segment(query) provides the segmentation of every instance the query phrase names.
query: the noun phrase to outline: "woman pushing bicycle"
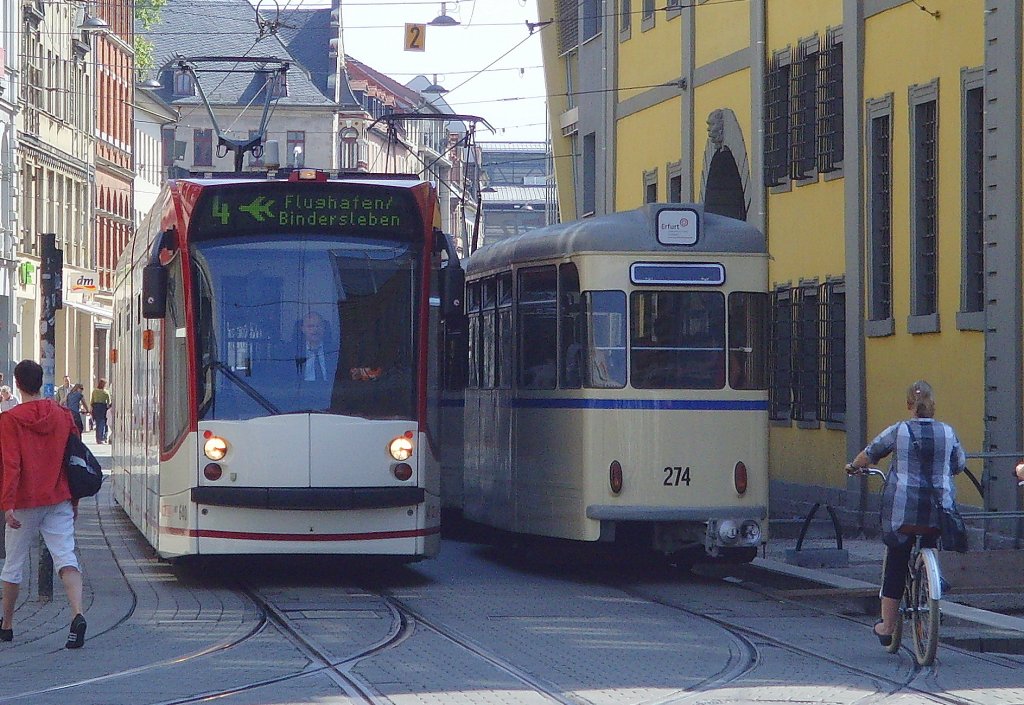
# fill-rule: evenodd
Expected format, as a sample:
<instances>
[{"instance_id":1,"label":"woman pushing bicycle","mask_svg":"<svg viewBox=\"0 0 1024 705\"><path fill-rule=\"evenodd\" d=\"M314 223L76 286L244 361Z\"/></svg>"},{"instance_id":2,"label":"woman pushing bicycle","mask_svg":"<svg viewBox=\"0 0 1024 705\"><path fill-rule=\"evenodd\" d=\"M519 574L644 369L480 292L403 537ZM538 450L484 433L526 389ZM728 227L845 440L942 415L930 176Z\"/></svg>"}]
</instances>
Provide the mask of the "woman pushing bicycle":
<instances>
[{"instance_id":1,"label":"woman pushing bicycle","mask_svg":"<svg viewBox=\"0 0 1024 705\"><path fill-rule=\"evenodd\" d=\"M904 591L909 559L916 535L922 535L922 546L935 547L938 538L939 520L939 504L945 508L953 507L955 502L955 487L951 478L965 469L966 457L954 429L947 424L934 420L935 402L933 389L926 381L920 380L908 387L906 401L910 419L892 425L879 434L845 469L851 475L862 475L867 468L890 454L895 453L883 492L881 506L881 527L883 541L887 547L881 593L881 618L874 626L874 632L883 646L890 646L899 615L899 602Z\"/></svg>"}]
</instances>

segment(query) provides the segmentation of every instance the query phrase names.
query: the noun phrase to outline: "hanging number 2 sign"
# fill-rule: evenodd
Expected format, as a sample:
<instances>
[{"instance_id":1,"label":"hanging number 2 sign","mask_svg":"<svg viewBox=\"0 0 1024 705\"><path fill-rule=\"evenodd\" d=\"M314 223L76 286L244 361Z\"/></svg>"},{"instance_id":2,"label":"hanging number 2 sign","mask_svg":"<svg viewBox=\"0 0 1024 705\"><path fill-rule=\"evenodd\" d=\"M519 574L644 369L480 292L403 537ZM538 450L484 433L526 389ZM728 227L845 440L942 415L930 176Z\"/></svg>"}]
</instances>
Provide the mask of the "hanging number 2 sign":
<instances>
[{"instance_id":1,"label":"hanging number 2 sign","mask_svg":"<svg viewBox=\"0 0 1024 705\"><path fill-rule=\"evenodd\" d=\"M405 23L405 42L404 47L405 51L416 51L421 52L425 51L425 42L426 24Z\"/></svg>"}]
</instances>

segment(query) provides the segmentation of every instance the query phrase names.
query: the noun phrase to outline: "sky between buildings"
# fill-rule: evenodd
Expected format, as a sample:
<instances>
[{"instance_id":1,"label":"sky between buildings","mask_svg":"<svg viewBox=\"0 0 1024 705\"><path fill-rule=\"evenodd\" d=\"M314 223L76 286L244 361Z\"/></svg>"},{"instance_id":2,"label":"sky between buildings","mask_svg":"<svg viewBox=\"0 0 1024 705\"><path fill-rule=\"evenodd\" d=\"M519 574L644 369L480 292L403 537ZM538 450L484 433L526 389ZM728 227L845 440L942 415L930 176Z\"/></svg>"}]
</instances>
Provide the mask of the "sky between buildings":
<instances>
[{"instance_id":1,"label":"sky between buildings","mask_svg":"<svg viewBox=\"0 0 1024 705\"><path fill-rule=\"evenodd\" d=\"M538 29L531 35L527 22L537 23L536 0L462 0L443 2L430 0L341 0L346 54L405 84L419 73L427 76L449 91L444 98L455 111L482 117L496 129L496 135L482 129L477 138L483 141L545 141L547 133L545 89L541 56L540 31L554 31ZM426 26L424 51L405 51L405 23L426 24L442 13L442 5L445 13L461 23L455 27ZM324 0L279 0L282 7L318 7L330 4ZM268 12L265 1L260 11Z\"/></svg>"}]
</instances>

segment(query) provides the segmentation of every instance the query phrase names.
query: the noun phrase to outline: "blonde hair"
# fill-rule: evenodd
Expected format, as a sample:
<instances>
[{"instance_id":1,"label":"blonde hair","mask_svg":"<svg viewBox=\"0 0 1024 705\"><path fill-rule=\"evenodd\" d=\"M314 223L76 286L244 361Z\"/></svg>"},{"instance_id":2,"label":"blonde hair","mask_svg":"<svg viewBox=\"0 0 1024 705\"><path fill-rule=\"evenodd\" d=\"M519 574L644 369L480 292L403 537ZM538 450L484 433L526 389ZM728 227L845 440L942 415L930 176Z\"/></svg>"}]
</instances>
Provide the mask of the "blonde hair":
<instances>
[{"instance_id":1,"label":"blonde hair","mask_svg":"<svg viewBox=\"0 0 1024 705\"><path fill-rule=\"evenodd\" d=\"M935 402L933 389L929 383L923 380L918 380L909 386L907 390L907 404L914 412L917 417L922 418L933 418L935 411Z\"/></svg>"}]
</instances>

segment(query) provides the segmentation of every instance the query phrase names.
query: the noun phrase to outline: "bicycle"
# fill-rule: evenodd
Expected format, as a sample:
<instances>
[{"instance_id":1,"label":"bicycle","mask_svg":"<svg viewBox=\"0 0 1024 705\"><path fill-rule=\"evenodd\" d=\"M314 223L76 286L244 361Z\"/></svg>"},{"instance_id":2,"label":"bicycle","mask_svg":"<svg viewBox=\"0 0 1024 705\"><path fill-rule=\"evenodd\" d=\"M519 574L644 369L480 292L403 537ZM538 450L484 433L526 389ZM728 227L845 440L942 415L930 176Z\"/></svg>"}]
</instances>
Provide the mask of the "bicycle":
<instances>
[{"instance_id":1,"label":"bicycle","mask_svg":"<svg viewBox=\"0 0 1024 705\"><path fill-rule=\"evenodd\" d=\"M912 621L915 658L920 666L932 666L937 652L941 614L939 603L942 598L942 580L938 557L938 549L922 546L922 538L937 535L940 530L923 527L905 527L903 532L914 537L914 544L909 557L906 583L899 607L900 616L897 620L890 644L886 648L889 653L896 653L901 645L904 621ZM846 471L851 475L876 475L887 482L887 473L877 468L861 468L856 472ZM883 575L886 568L883 561Z\"/></svg>"}]
</instances>

